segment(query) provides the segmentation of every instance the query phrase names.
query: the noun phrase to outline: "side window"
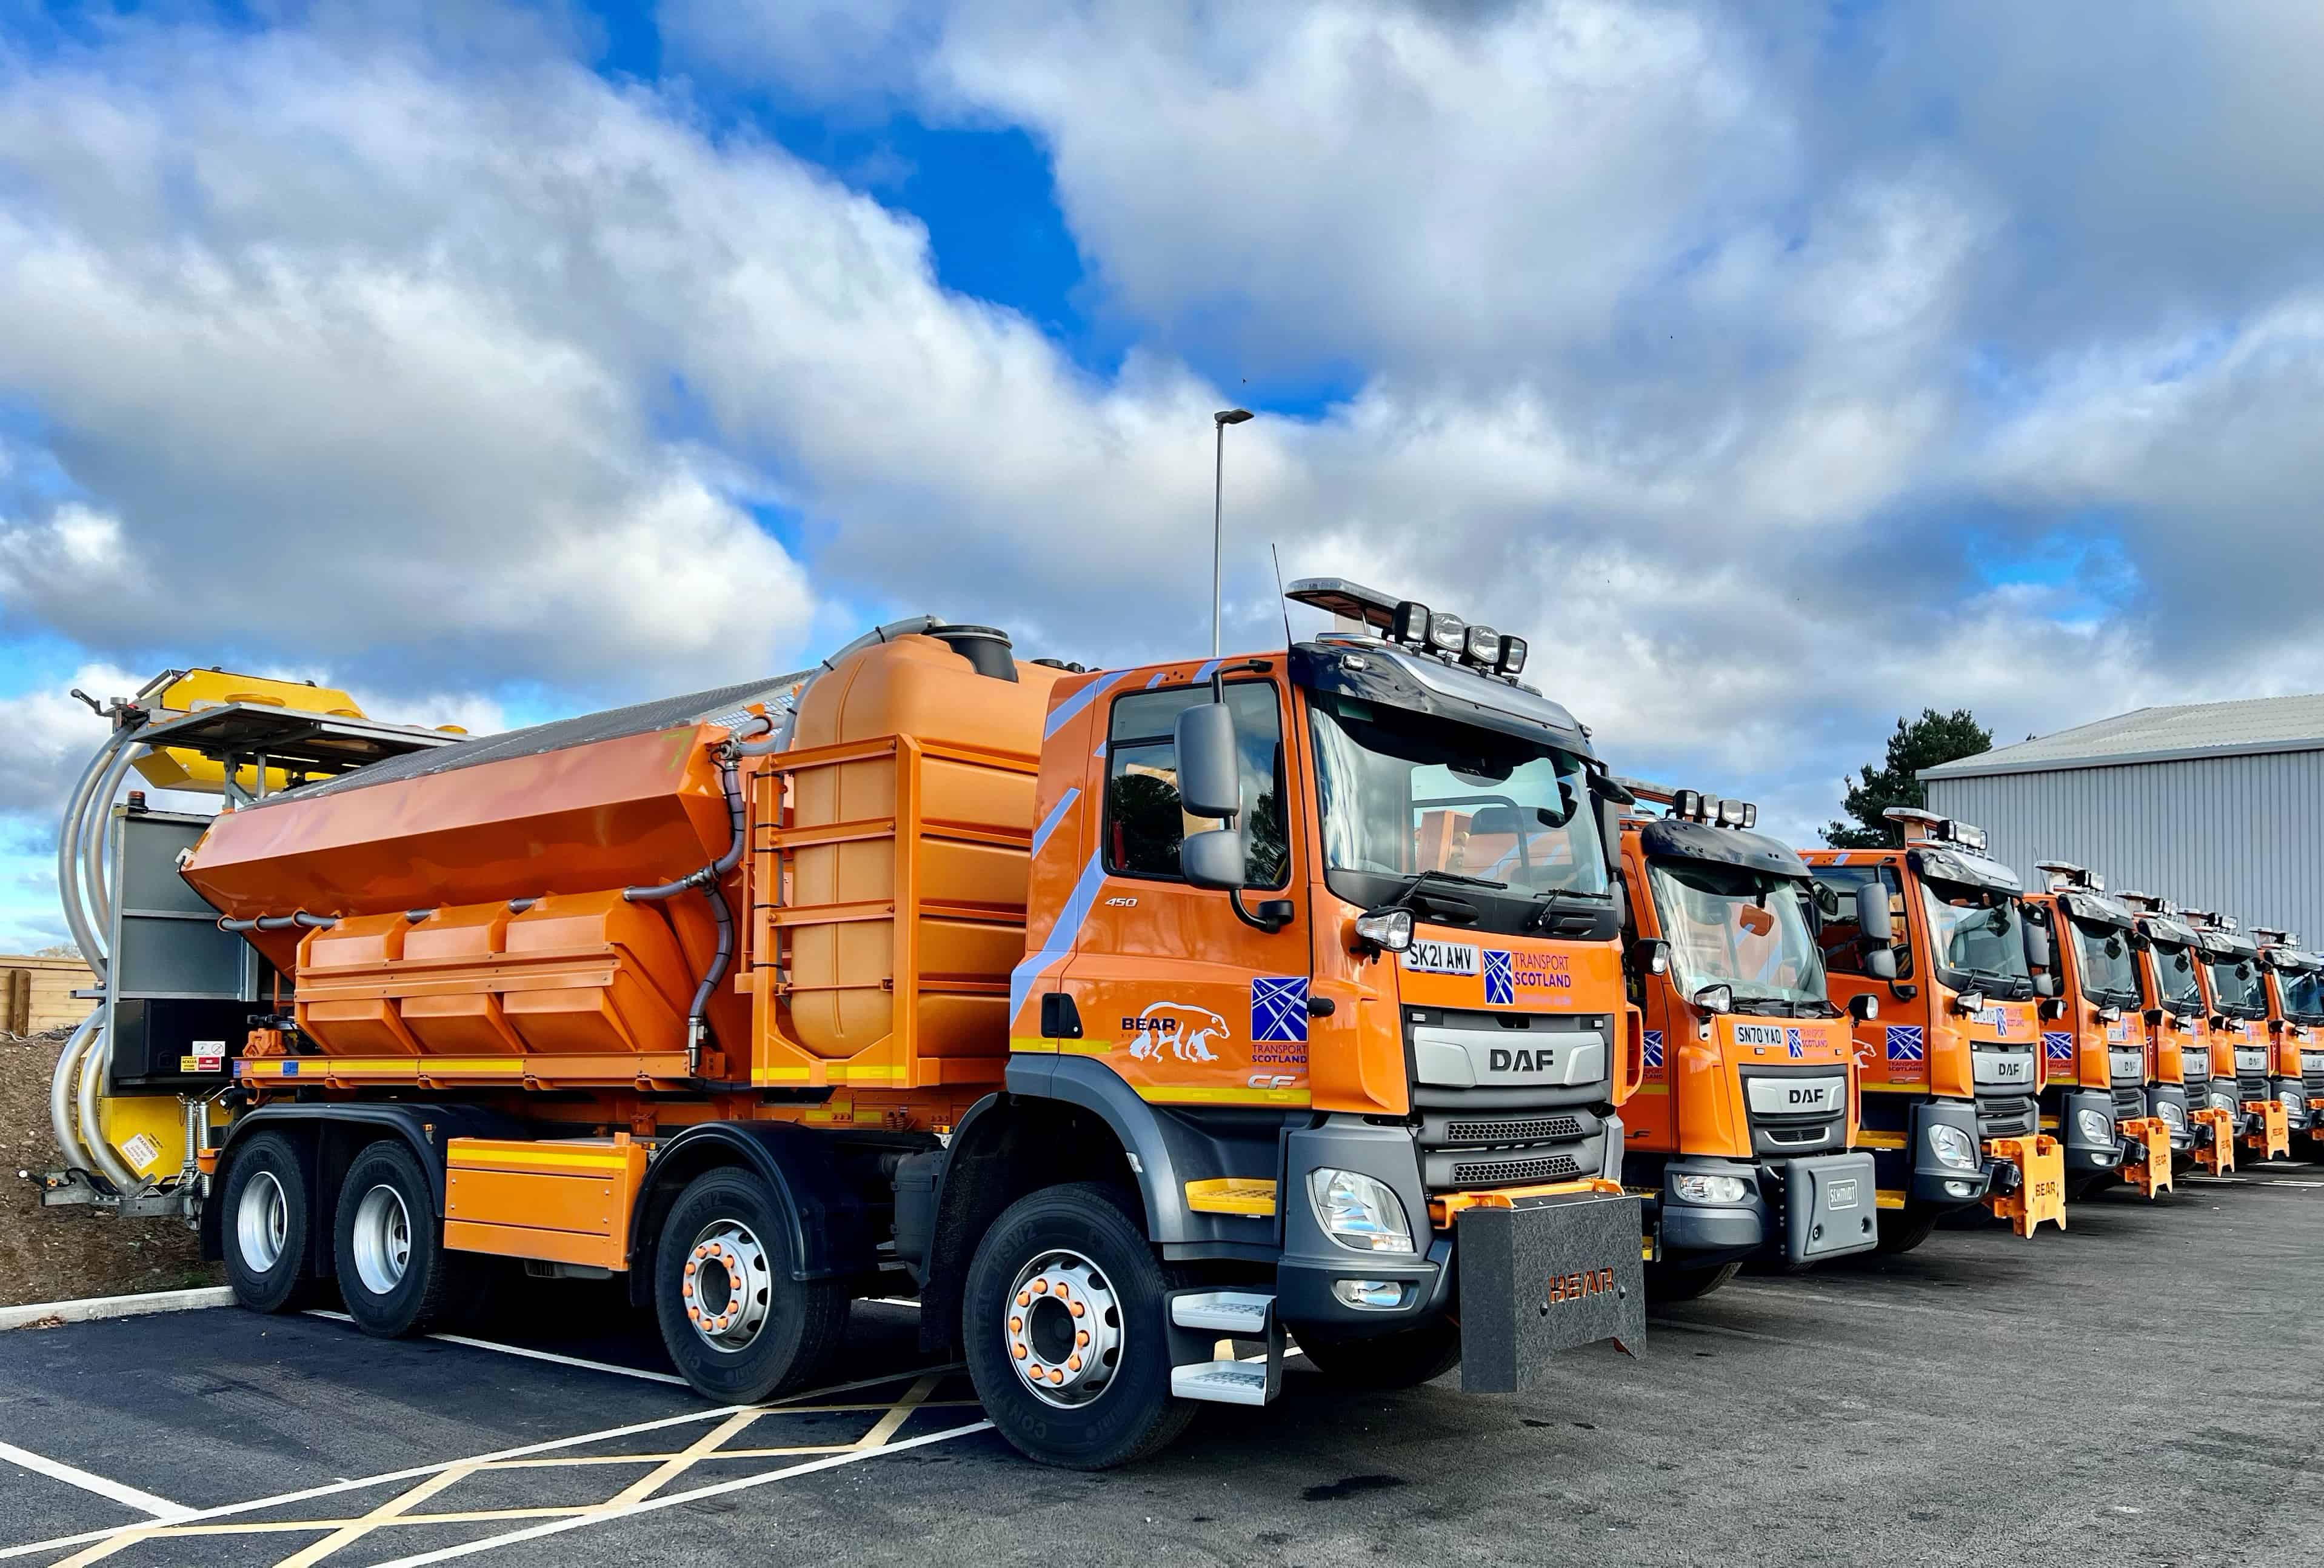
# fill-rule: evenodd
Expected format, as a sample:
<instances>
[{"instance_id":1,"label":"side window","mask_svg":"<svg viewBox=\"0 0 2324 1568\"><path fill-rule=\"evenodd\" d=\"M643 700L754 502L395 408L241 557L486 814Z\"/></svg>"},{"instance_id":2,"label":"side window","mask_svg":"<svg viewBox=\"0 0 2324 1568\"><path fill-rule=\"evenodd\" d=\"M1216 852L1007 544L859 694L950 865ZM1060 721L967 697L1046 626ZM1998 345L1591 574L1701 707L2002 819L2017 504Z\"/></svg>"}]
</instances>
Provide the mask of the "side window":
<instances>
[{"instance_id":1,"label":"side window","mask_svg":"<svg viewBox=\"0 0 2324 1568\"><path fill-rule=\"evenodd\" d=\"M1124 696L1113 704L1108 740L1105 864L1114 874L1170 880L1179 879L1178 850L1185 835L1220 826L1183 813L1177 790L1174 731L1178 714L1210 698L1207 687L1183 687ZM1288 857L1281 795L1281 723L1276 690L1269 682L1229 683L1224 695L1235 719L1241 774L1241 813L1236 824L1244 839L1248 881L1254 888L1278 889L1287 882Z\"/></svg>"},{"instance_id":2,"label":"side window","mask_svg":"<svg viewBox=\"0 0 2324 1568\"><path fill-rule=\"evenodd\" d=\"M1863 975L1866 972L1856 909L1858 889L1877 881L1888 890L1892 919L1897 935L1895 952L1899 979L1912 973L1912 947L1905 936L1907 923L1901 881L1893 867L1877 866L1821 865L1814 868L1814 880L1837 896L1840 913L1823 921L1818 937L1826 969L1832 973Z\"/></svg>"}]
</instances>

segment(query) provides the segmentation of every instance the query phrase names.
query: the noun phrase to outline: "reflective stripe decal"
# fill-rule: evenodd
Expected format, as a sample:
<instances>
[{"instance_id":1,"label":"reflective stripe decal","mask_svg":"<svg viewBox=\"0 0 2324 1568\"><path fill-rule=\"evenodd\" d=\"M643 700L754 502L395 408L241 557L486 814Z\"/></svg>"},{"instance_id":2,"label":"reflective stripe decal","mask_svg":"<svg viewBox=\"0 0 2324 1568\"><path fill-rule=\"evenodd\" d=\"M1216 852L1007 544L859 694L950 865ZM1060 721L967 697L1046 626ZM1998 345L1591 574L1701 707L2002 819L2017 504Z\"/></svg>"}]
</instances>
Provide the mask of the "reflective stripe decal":
<instances>
[{"instance_id":1,"label":"reflective stripe decal","mask_svg":"<svg viewBox=\"0 0 2324 1568\"><path fill-rule=\"evenodd\" d=\"M1044 738L1048 739L1100 696L1123 679L1128 671L1117 671L1095 678L1065 699L1051 711L1045 724Z\"/></svg>"},{"instance_id":2,"label":"reflective stripe decal","mask_svg":"<svg viewBox=\"0 0 2324 1568\"><path fill-rule=\"evenodd\" d=\"M1034 857L1038 856L1049 837L1078 798L1080 792L1078 787L1070 787L1037 828L1031 839L1029 853Z\"/></svg>"},{"instance_id":3,"label":"reflective stripe decal","mask_svg":"<svg viewBox=\"0 0 2324 1568\"><path fill-rule=\"evenodd\" d=\"M1033 984L1044 970L1071 954L1105 878L1099 855L1093 853L1041 947L1014 968L1010 981L1010 1018L1015 1020Z\"/></svg>"}]
</instances>

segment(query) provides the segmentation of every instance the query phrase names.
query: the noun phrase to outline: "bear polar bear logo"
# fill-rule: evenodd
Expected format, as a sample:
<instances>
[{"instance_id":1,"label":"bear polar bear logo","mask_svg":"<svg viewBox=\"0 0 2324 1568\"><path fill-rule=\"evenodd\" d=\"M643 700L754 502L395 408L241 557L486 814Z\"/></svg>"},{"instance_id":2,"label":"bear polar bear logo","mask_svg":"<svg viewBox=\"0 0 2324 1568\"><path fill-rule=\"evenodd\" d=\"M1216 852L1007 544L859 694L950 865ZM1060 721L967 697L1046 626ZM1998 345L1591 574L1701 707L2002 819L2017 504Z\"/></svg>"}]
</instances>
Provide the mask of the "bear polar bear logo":
<instances>
[{"instance_id":1,"label":"bear polar bear logo","mask_svg":"<svg viewBox=\"0 0 2324 1568\"><path fill-rule=\"evenodd\" d=\"M1209 1047L1209 1040L1231 1038L1226 1022L1220 1015L1203 1008L1170 1001L1157 1001L1147 1006L1138 1017L1136 1037L1130 1047L1133 1058L1158 1059L1166 1044L1176 1059L1191 1062L1210 1062L1219 1059Z\"/></svg>"}]
</instances>

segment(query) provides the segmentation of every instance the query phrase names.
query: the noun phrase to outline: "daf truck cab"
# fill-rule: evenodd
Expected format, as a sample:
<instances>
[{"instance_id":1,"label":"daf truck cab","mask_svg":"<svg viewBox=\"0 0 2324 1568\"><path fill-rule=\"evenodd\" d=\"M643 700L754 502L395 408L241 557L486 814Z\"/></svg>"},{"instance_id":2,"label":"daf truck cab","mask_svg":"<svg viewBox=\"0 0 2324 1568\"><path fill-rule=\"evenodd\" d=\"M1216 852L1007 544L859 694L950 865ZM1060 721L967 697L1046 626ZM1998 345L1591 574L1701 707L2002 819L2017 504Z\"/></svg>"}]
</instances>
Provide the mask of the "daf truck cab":
<instances>
[{"instance_id":1,"label":"daf truck cab","mask_svg":"<svg viewBox=\"0 0 2324 1568\"><path fill-rule=\"evenodd\" d=\"M2243 1148L2263 1159L2291 1157L2291 1109L2283 1094L2300 1094L2296 1078L2279 1075L2273 1038L2269 1032L2270 998L2258 944L2234 918L2208 911L2189 910L2188 918L2199 936L2199 973L2205 1000L2207 1025L2216 1054L2224 1048L2232 1062L2242 1122Z\"/></svg>"},{"instance_id":2,"label":"daf truck cab","mask_svg":"<svg viewBox=\"0 0 2324 1568\"><path fill-rule=\"evenodd\" d=\"M2043 1125L2060 1130L2065 1144L2069 1197L2082 1197L2118 1180L2134 1183L2150 1197L2172 1184L2169 1122L2147 1114L2148 1061L2147 1029L2141 1016L2146 1004L2135 945L2138 911L2107 893L2103 876L2070 862L2037 862L2048 885L2026 901L2034 923L2048 931L2057 993L2042 1025L2047 1083L2043 1097ZM2175 1107L2183 1122L2183 1101Z\"/></svg>"},{"instance_id":3,"label":"daf truck cab","mask_svg":"<svg viewBox=\"0 0 2324 1568\"><path fill-rule=\"evenodd\" d=\"M1666 808L1664 815L1625 819L1621 858L1632 931L1631 972L1644 1020L1644 1082L1626 1109L1625 1183L1646 1198L1649 1297L1666 1300L1697 1297L1724 1283L1750 1258L1770 1258L1796 1268L1877 1245L1877 1173L1872 1154L1855 1148L1860 1100L1849 1011L1828 1001L1819 936L1823 893L1797 853L1755 830L1756 806L1623 780L1635 796ZM1867 1019L1877 1012L1877 999L1862 994L1849 1007Z\"/></svg>"},{"instance_id":4,"label":"daf truck cab","mask_svg":"<svg viewBox=\"0 0 2324 1568\"><path fill-rule=\"evenodd\" d=\"M2183 1099L2184 1133L2173 1123L2172 1143L2175 1162L2202 1168L2215 1176L2233 1169L2237 1114L2231 1062L2215 1065L2201 990L2198 936L2176 907L2160 897L2126 890L2116 896L2139 912L2133 943L2148 1005L2144 1013L2150 1058L2149 1114L2170 1120L2170 1099L2158 1091L2175 1083Z\"/></svg>"},{"instance_id":5,"label":"daf truck cab","mask_svg":"<svg viewBox=\"0 0 2324 1568\"><path fill-rule=\"evenodd\" d=\"M2324 1151L2324 958L2301 947L2295 933L2255 927L2267 1001L2273 1090L2285 1114L2288 1133L2310 1153Z\"/></svg>"},{"instance_id":6,"label":"daf truck cab","mask_svg":"<svg viewBox=\"0 0 2324 1568\"><path fill-rule=\"evenodd\" d=\"M1524 682L1525 641L1337 579L1293 589L1355 628L1264 653L1101 670L1017 657L1005 632L922 615L872 630L808 670L475 740L316 710L339 694L176 671L109 709L115 731L75 795L64 847L104 844L67 887L76 933L110 911L108 993L60 1072L51 1111L69 1164L47 1195L151 1203L192 1216L244 1306L282 1312L334 1289L362 1331L391 1337L456 1325L497 1263L550 1277L622 1278L689 1385L715 1401L746 1405L806 1386L839 1355L853 1299L913 1296L927 1350L959 1354L995 1427L1038 1462L1095 1470L1153 1453L1207 1404L1263 1405L1280 1396L1286 1330L1327 1379L1400 1387L1461 1367L1466 1389L1522 1389L1557 1348L1644 1333L1640 1203L1620 1189L1621 1102L1637 1082L1643 1039L1622 979L1618 787L1571 714ZM112 798L129 768L211 769L231 810L162 820Z\"/></svg>"},{"instance_id":7,"label":"daf truck cab","mask_svg":"<svg viewBox=\"0 0 2324 1568\"><path fill-rule=\"evenodd\" d=\"M1916 808L1891 807L1904 843L1889 850L1809 850L1803 857L1840 912L1824 923L1821 936L1831 997L1854 1013L1858 996L1877 1001L1877 1013L1857 1018L1854 1031L1864 1105L1859 1142L1874 1150L1879 1172L1880 1247L1896 1252L1917 1246L1945 1214L1978 1199L2024 1237L2045 1222L2063 1226L2064 1183L2061 1144L2041 1130L2037 1098L2043 1084L2034 1002L2046 990L2029 967L2029 951L2046 957L2045 934L2028 927L2021 906L2023 885L2013 870L1986 854L1983 830Z\"/></svg>"}]
</instances>

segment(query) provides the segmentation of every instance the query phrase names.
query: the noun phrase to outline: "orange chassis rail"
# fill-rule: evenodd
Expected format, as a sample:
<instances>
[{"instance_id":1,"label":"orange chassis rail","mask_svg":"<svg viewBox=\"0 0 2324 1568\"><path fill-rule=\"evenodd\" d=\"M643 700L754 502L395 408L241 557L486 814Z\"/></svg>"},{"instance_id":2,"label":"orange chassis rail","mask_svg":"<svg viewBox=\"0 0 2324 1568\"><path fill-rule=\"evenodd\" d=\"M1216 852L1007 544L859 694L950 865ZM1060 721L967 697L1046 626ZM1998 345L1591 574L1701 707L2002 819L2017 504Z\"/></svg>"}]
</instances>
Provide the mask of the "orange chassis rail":
<instances>
[{"instance_id":1,"label":"orange chassis rail","mask_svg":"<svg viewBox=\"0 0 2324 1568\"><path fill-rule=\"evenodd\" d=\"M2044 1221L2055 1222L2061 1230L2065 1229L2063 1146L2055 1139L2039 1133L2028 1136L1989 1139L1986 1146L1990 1153L2018 1167L2021 1178L2015 1192L1984 1199L1994 1216L2009 1221L2016 1236L2028 1237Z\"/></svg>"}]
</instances>

